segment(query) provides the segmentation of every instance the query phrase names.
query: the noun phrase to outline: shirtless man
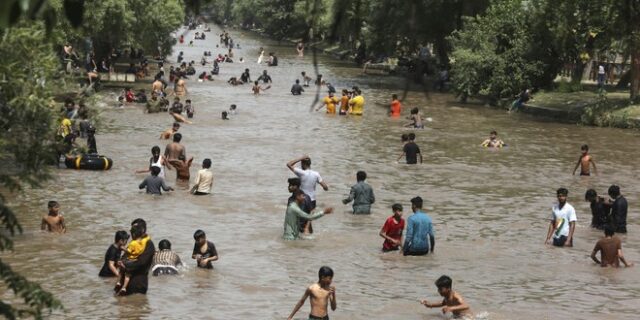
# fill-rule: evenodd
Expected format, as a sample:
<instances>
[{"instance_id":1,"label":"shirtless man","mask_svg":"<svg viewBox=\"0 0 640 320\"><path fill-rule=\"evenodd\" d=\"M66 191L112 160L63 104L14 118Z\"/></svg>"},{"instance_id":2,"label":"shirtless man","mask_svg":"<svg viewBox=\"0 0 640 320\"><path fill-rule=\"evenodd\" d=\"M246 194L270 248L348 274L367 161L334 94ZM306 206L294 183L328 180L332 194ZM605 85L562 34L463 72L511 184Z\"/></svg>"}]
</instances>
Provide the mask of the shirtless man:
<instances>
[{"instance_id":1,"label":"shirtless man","mask_svg":"<svg viewBox=\"0 0 640 320\"><path fill-rule=\"evenodd\" d=\"M439 294L444 298L442 302L430 303L425 299L420 301L425 307L430 308L442 307L442 313L445 314L450 311L455 318L470 316L472 315L472 313L469 306L458 292L452 290L452 280L449 276L442 275L436 282Z\"/></svg>"},{"instance_id":2,"label":"shirtless man","mask_svg":"<svg viewBox=\"0 0 640 320\"><path fill-rule=\"evenodd\" d=\"M490 132L490 137L484 141L481 145L482 147L493 148L500 148L504 146L505 145L503 141L502 140L497 138L497 132L494 130Z\"/></svg>"},{"instance_id":3,"label":"shirtless man","mask_svg":"<svg viewBox=\"0 0 640 320\"><path fill-rule=\"evenodd\" d=\"M575 166L572 175L575 175L575 172L577 169L579 165L581 169L580 175L583 176L590 176L591 174L590 169L590 165L593 165L594 173L597 174L597 169L595 163L592 158L588 153L590 148L586 144L581 146L581 149L582 153Z\"/></svg>"},{"instance_id":4,"label":"shirtless man","mask_svg":"<svg viewBox=\"0 0 640 320\"><path fill-rule=\"evenodd\" d=\"M183 78L184 77L178 77L175 83L175 85L174 94L179 97L185 97L188 92L186 87L186 83Z\"/></svg>"},{"instance_id":5,"label":"shirtless man","mask_svg":"<svg viewBox=\"0 0 640 320\"><path fill-rule=\"evenodd\" d=\"M180 123L176 122L174 122L172 128L166 130L161 133L160 138L160 139L164 140L168 140L169 139L178 131L180 127Z\"/></svg>"},{"instance_id":6,"label":"shirtless man","mask_svg":"<svg viewBox=\"0 0 640 320\"><path fill-rule=\"evenodd\" d=\"M66 227L64 221L64 217L59 213L60 207L57 201L48 201L48 210L49 210L48 214L43 217L41 224L41 230L46 230L50 232L61 233L66 233Z\"/></svg>"},{"instance_id":7,"label":"shirtless man","mask_svg":"<svg viewBox=\"0 0 640 320\"><path fill-rule=\"evenodd\" d=\"M308 319L311 320L329 320L327 305L330 301L331 305L331 309L335 312L337 305L335 291L335 287L331 285L333 275L333 271L330 267L324 266L319 269L319 281L309 286L300 300L296 305L287 320L292 320L294 316L304 303L308 296L310 298L311 310Z\"/></svg>"},{"instance_id":8,"label":"shirtless man","mask_svg":"<svg viewBox=\"0 0 640 320\"><path fill-rule=\"evenodd\" d=\"M163 93L164 86L159 77L156 77L155 81L152 84L152 93L154 93L158 95L162 95Z\"/></svg>"},{"instance_id":9,"label":"shirtless man","mask_svg":"<svg viewBox=\"0 0 640 320\"><path fill-rule=\"evenodd\" d=\"M605 237L598 240L592 252L591 257L593 261L602 267L620 267L620 261L622 261L625 267L629 267L633 266L633 263L629 263L624 257L622 251L620 238L614 235L615 231L614 227L610 225L606 225L604 229ZM596 256L599 251L601 254L601 259L598 259Z\"/></svg>"},{"instance_id":10,"label":"shirtless man","mask_svg":"<svg viewBox=\"0 0 640 320\"><path fill-rule=\"evenodd\" d=\"M173 135L173 142L168 144L165 149L164 157L169 163L167 163L167 169L172 167L170 163L173 160L179 159L180 155L186 158L186 150L184 146L180 144L182 136L179 132Z\"/></svg>"},{"instance_id":11,"label":"shirtless man","mask_svg":"<svg viewBox=\"0 0 640 320\"><path fill-rule=\"evenodd\" d=\"M177 180L184 182L188 182L190 178L190 172L189 170L193 160L193 156L187 160L184 155L179 155L177 160L170 160L169 163L176 169L177 177L176 175Z\"/></svg>"},{"instance_id":12,"label":"shirtless man","mask_svg":"<svg viewBox=\"0 0 640 320\"><path fill-rule=\"evenodd\" d=\"M272 86L269 85L265 87L260 86L258 81L255 81L254 84L253 88L252 86L252 90L254 94L255 95L259 95L261 91L269 90L268 89Z\"/></svg>"}]
</instances>

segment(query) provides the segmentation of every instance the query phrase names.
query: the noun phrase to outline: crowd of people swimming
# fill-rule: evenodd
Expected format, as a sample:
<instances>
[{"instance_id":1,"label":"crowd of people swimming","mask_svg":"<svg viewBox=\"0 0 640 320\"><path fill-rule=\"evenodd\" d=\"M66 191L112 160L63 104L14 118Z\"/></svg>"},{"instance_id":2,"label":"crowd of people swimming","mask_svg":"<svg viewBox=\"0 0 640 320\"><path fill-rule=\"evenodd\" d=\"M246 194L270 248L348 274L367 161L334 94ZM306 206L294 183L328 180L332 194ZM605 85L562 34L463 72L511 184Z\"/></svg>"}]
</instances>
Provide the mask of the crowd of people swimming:
<instances>
[{"instance_id":1,"label":"crowd of people swimming","mask_svg":"<svg viewBox=\"0 0 640 320\"><path fill-rule=\"evenodd\" d=\"M171 127L160 134L160 140L170 140L162 153L160 146L152 146L147 168L135 171L139 174L149 173L138 186L147 193L157 195L175 190L167 184L166 170L176 170L176 184L186 185L193 196L206 196L211 194L214 180L211 159L205 158L193 185L189 185L191 179L190 172L194 157L187 157L180 130L181 126L191 124L196 113L187 88L188 77L196 74L194 62L184 63L184 55L181 51L177 60L178 66L169 68L169 81L165 81L164 62L158 64L158 71L151 86L151 97L147 98L145 89L135 93L130 89L125 90L119 99L119 106L123 107L129 103L142 103L146 113L167 112L172 118ZM115 233L114 241L107 250L103 266L99 273L100 277L115 277L114 290L118 296L147 292L149 270L154 276L179 274L183 262L171 248L171 242L167 239L160 240L157 251L146 229L146 221L135 218L129 231L120 230ZM317 209L316 186L320 185L324 191L329 191L329 185L317 171L311 169L312 159L306 154L285 163L295 177L287 178L289 197L285 214L283 240L313 239L312 221L334 212L332 207ZM381 252L399 252L406 256L421 256L432 254L435 248L435 228L432 219L423 209L424 201L419 195L410 199L412 215L405 219L403 205L395 202L390 209L391 215L385 220L379 232L382 239ZM586 191L585 200L590 202L592 217L591 226L604 231L604 237L597 242L591 254L593 261L602 266L632 266L624 257L620 240L615 233L626 233L627 202L617 184L608 188L609 200L599 196L593 188ZM572 247L577 219L574 207L567 202L568 190L560 187L556 192L558 202L551 211L545 244L561 247ZM87 153L97 153L94 127L90 125L85 108L67 99L59 133L66 146L59 155L68 156L78 136L87 138ZM337 309L336 290L332 283L334 271L330 267L321 266L318 282L309 286L288 317L292 319L308 297L312 306L308 319L328 319L328 308ZM326 89L327 94L313 110L344 116L363 116L365 101L362 90L357 86L342 90L341 98L334 97L337 92L333 85L318 74L314 82L315 86ZM451 312L455 316L472 316L470 308L459 293L452 290L452 278L443 275L435 283L443 300L438 302L420 301L427 308L442 308L443 313ZM352 203L353 214L370 214L375 200L374 190L367 182L367 172L357 171L356 182L342 202L346 205ZM219 258L215 245L202 230L195 230L192 256L197 267L211 269ZM201 60L202 67L212 63L213 71L198 77L202 81L212 81L219 73L220 63L233 63L233 49L240 49L227 32L223 30L218 47L222 46L229 51L210 62L206 58L213 55L206 50ZM423 164L423 156L416 141L416 132L401 135L402 149L398 161L404 158L409 165ZM49 213L42 218L42 230L62 233L67 232L64 218L59 212L60 204L51 200L48 204ZM579 166L581 176L591 176L591 166L597 175L596 164L584 144L573 174ZM252 92L257 95L269 89L273 80L266 69L253 83ZM418 108L412 108L406 126L415 129L425 129L425 119ZM291 88L291 95L302 95L313 79L302 70L301 79L297 79ZM508 146L498 136L496 131L491 131L489 138L481 143L482 147L497 150ZM389 105L389 116L401 117L403 106L395 93ZM235 86L252 82L249 67L240 76L229 79L228 84ZM237 105L231 105L228 111L222 111L222 119L227 120L237 112ZM274 53L270 53L266 66L275 67L279 64ZM196 33L194 40L204 40L208 27L204 31ZM264 62L264 49L260 47L257 65ZM299 56L304 57L304 44L295 46ZM179 43L184 44L184 35L180 35ZM168 89L169 83L173 83L173 89Z\"/></svg>"}]
</instances>

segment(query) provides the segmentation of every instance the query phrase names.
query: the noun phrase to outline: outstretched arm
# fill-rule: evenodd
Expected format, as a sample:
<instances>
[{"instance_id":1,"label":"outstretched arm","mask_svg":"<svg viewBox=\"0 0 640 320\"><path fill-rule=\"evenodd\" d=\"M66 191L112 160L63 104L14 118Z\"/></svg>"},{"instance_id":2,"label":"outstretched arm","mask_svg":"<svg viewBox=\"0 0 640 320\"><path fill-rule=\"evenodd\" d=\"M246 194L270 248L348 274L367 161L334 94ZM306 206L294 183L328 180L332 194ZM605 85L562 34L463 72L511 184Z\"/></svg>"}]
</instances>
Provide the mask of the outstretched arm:
<instances>
[{"instance_id":1,"label":"outstretched arm","mask_svg":"<svg viewBox=\"0 0 640 320\"><path fill-rule=\"evenodd\" d=\"M297 312L303 305L305 301L309 296L310 295L310 291L311 290L307 289L302 297L296 305L289 316L288 319L289 320L293 319L293 317Z\"/></svg>"}]
</instances>

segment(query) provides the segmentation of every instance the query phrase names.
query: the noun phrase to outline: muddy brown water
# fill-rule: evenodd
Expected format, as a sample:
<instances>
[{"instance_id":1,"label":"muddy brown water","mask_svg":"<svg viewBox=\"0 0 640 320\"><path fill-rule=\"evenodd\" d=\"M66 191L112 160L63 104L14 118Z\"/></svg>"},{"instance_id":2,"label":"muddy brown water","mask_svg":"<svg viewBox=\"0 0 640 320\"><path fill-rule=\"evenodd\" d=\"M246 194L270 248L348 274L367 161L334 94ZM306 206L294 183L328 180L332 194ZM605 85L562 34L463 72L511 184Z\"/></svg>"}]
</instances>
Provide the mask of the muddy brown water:
<instances>
[{"instance_id":1,"label":"muddy brown water","mask_svg":"<svg viewBox=\"0 0 640 320\"><path fill-rule=\"evenodd\" d=\"M329 264L334 270L338 309L330 314L333 319L444 319L438 309L426 309L417 302L419 298L439 299L434 282L441 274L448 274L474 311L490 319L635 319L640 305L640 269L601 269L588 258L594 243L602 234L589 228L590 212L583 193L591 186L604 194L611 183L619 184L630 204L628 235L622 237L625 254L630 261L639 261L637 160L640 156L638 132L577 126L541 121L488 108L456 105L452 96L411 91L404 103L403 117L413 105L421 107L426 116L433 118L427 129L415 131L425 159L424 165L410 166L395 163L401 149L400 134L411 132L401 127L405 120L387 118L385 106L393 92L399 92L396 78L363 76L358 68L321 55L319 71L339 89L360 85L367 101L364 117L341 117L309 112L313 92L291 97L288 90L301 71L313 74L310 52L298 59L293 45L277 43L236 31L230 32L241 48L234 58L245 57L246 63L221 64L220 75L211 83L187 82L196 111L195 124L181 127L188 156L195 156L192 181L204 157L212 158L215 179L212 197L191 197L184 187L161 197L147 196L136 187L145 176L132 173L146 166L152 145L166 145L157 136L173 122L168 114L143 115L141 106L128 106L123 110L115 109L113 93L101 103L103 122L97 136L99 152L114 159L114 168L107 172L56 170L56 178L41 189L29 190L12 201L26 232L16 238L15 253L3 253L1 258L57 296L66 307L51 318L204 319L285 319L308 285L317 280L318 267ZM126 229L137 216L147 220L149 233L156 244L166 237L187 265L178 277L150 278L149 294L117 299L112 295L113 281L96 277L115 230ZM319 207L334 206L337 212L314 222L316 240L285 242L281 239L289 173L284 163L307 152L331 189L318 192ZM436 226L436 255L406 258L394 253L382 254L379 230L395 201L405 205L405 219L410 213L409 198L420 195ZM543 246L549 217L558 187L566 187L578 215L574 249L557 249ZM355 216L339 201L346 196L358 170L365 170L378 198L370 216ZM195 229L203 229L218 248L220 258L213 271L196 269L190 257ZM61 236L39 232L39 223L48 199L60 201L69 232ZM249 85L231 87L225 82L230 76L238 76L248 67L254 79L266 68L276 82L263 95L253 96ZM570 175L582 144L589 143L601 174L587 179ZM184 51L186 59L199 62L202 52L225 53L216 46L220 29L215 26L206 41L195 41L195 46L178 45L175 52ZM491 129L496 129L509 146L495 153L478 146ZM255 64L259 46L278 53L280 66L272 68ZM220 112L237 103L239 112L228 121L220 121ZM303 320L308 312L308 301L296 317ZM168 172L168 183L175 185L174 171Z\"/></svg>"}]
</instances>

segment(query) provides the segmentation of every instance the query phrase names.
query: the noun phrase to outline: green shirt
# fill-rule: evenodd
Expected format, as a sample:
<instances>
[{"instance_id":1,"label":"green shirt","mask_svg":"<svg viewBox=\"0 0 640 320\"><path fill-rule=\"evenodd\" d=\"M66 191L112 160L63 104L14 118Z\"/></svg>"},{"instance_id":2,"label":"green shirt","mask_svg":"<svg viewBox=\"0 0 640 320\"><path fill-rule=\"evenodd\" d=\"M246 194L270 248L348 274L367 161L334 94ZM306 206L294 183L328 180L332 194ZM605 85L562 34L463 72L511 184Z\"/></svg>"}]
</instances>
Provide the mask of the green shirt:
<instances>
[{"instance_id":1,"label":"green shirt","mask_svg":"<svg viewBox=\"0 0 640 320\"><path fill-rule=\"evenodd\" d=\"M307 213L302 210L297 203L298 202L293 201L288 207L286 212L284 224L284 230L283 239L288 240L295 240L299 238L299 219L304 218L310 220L314 220L324 215L324 211L318 211L311 213Z\"/></svg>"}]
</instances>

